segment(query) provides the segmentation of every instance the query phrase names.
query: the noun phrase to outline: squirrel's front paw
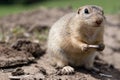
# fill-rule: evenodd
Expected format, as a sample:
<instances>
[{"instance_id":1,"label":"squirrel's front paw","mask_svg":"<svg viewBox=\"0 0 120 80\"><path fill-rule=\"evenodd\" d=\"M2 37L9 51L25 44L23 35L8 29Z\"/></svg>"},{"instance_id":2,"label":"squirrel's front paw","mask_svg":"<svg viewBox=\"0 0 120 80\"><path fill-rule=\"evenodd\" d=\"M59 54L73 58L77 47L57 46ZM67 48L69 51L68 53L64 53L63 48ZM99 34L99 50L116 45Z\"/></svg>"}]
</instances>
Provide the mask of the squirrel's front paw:
<instances>
[{"instance_id":1,"label":"squirrel's front paw","mask_svg":"<svg viewBox=\"0 0 120 80\"><path fill-rule=\"evenodd\" d=\"M70 66L66 66L64 67L59 71L56 73L59 75L67 75L74 74L74 68Z\"/></svg>"},{"instance_id":2,"label":"squirrel's front paw","mask_svg":"<svg viewBox=\"0 0 120 80\"><path fill-rule=\"evenodd\" d=\"M80 46L82 51L87 51L88 49L88 44L81 44L81 46Z\"/></svg>"}]
</instances>

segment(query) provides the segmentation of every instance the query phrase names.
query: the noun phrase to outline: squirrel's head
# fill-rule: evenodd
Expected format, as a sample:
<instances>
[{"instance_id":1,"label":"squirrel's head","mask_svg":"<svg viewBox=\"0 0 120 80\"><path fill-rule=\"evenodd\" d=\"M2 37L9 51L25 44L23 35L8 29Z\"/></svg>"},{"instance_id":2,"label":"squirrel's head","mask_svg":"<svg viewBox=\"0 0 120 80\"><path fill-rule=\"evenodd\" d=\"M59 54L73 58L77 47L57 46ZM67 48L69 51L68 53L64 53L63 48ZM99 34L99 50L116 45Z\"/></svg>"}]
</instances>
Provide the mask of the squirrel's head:
<instances>
[{"instance_id":1,"label":"squirrel's head","mask_svg":"<svg viewBox=\"0 0 120 80\"><path fill-rule=\"evenodd\" d=\"M93 5L88 5L86 6L80 7L77 12L77 16L76 14L77 17L82 23L87 24L90 26L94 27L98 27L102 26L105 20L105 18L103 10L101 7Z\"/></svg>"}]
</instances>

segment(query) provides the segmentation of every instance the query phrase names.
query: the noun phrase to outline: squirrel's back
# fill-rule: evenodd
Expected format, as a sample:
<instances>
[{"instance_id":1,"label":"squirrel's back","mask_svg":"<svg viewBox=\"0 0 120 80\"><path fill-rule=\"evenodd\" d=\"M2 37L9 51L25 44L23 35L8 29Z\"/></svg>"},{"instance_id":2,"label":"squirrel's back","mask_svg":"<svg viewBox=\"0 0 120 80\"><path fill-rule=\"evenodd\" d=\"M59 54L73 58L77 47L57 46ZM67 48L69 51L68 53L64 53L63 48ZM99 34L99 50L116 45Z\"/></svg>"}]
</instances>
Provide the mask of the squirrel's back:
<instances>
[{"instance_id":1,"label":"squirrel's back","mask_svg":"<svg viewBox=\"0 0 120 80\"><path fill-rule=\"evenodd\" d=\"M59 42L60 43L59 41L66 37L68 37L70 34L69 27L69 23L71 19L75 16L75 13L70 13L66 15L61 18L55 23L53 25L50 30L48 38L48 42L48 46L52 47L51 46L53 45L49 45L50 44L54 42L54 44L57 43L57 46ZM56 42L56 41L57 41L58 42Z\"/></svg>"}]
</instances>

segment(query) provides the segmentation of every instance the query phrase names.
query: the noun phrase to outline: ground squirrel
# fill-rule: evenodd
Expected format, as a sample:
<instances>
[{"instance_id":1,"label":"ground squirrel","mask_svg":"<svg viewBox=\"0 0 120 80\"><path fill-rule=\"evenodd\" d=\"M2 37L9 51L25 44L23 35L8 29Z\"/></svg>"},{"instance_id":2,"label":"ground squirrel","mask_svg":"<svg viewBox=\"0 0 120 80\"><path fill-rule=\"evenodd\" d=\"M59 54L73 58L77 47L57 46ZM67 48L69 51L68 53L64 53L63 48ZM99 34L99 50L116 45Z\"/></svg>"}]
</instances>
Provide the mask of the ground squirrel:
<instances>
[{"instance_id":1,"label":"ground squirrel","mask_svg":"<svg viewBox=\"0 0 120 80\"><path fill-rule=\"evenodd\" d=\"M94 52L98 51L94 48L90 48L89 45L96 45L103 44L103 39L104 27L105 17L103 11L103 10L101 7L93 5L88 5L81 7L76 11L78 12L68 14L63 17L56 22L51 28L49 33L47 49L47 53L50 54L50 58L52 59L53 64L60 68L61 68L61 73L65 74L69 74L73 72L74 72L74 68L71 66L83 66L88 69L95 69L94 64L93 66L94 59L96 55L96 53Z\"/></svg>"}]
</instances>

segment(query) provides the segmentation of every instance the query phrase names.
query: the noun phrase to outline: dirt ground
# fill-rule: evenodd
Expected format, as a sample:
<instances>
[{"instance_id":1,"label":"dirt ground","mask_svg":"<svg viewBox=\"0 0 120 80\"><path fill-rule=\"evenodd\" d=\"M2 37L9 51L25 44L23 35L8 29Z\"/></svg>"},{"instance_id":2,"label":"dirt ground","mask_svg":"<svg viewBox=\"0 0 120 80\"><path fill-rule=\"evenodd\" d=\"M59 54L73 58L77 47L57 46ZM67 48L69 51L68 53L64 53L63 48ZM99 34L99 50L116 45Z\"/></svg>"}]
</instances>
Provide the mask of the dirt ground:
<instances>
[{"instance_id":1,"label":"dirt ground","mask_svg":"<svg viewBox=\"0 0 120 80\"><path fill-rule=\"evenodd\" d=\"M120 14L110 15L106 14L106 18L107 20L105 26L104 42L106 46L104 51L99 54L96 58L95 62L95 66L100 69L100 72L91 71L87 70L82 67L79 67L75 68L75 73L71 75L59 75L58 72L60 70L55 69L54 67L50 65L50 61L48 55L49 54L45 54L47 38L48 32L53 23L57 20L62 16L68 13L73 11L71 7L69 7L65 9L59 8L53 8L51 9L41 8L37 10L29 11L17 14L11 15L9 15L5 17L0 18L0 69L0 80L9 80L10 78L13 80L64 80L120 80L120 34Z\"/></svg>"}]
</instances>

